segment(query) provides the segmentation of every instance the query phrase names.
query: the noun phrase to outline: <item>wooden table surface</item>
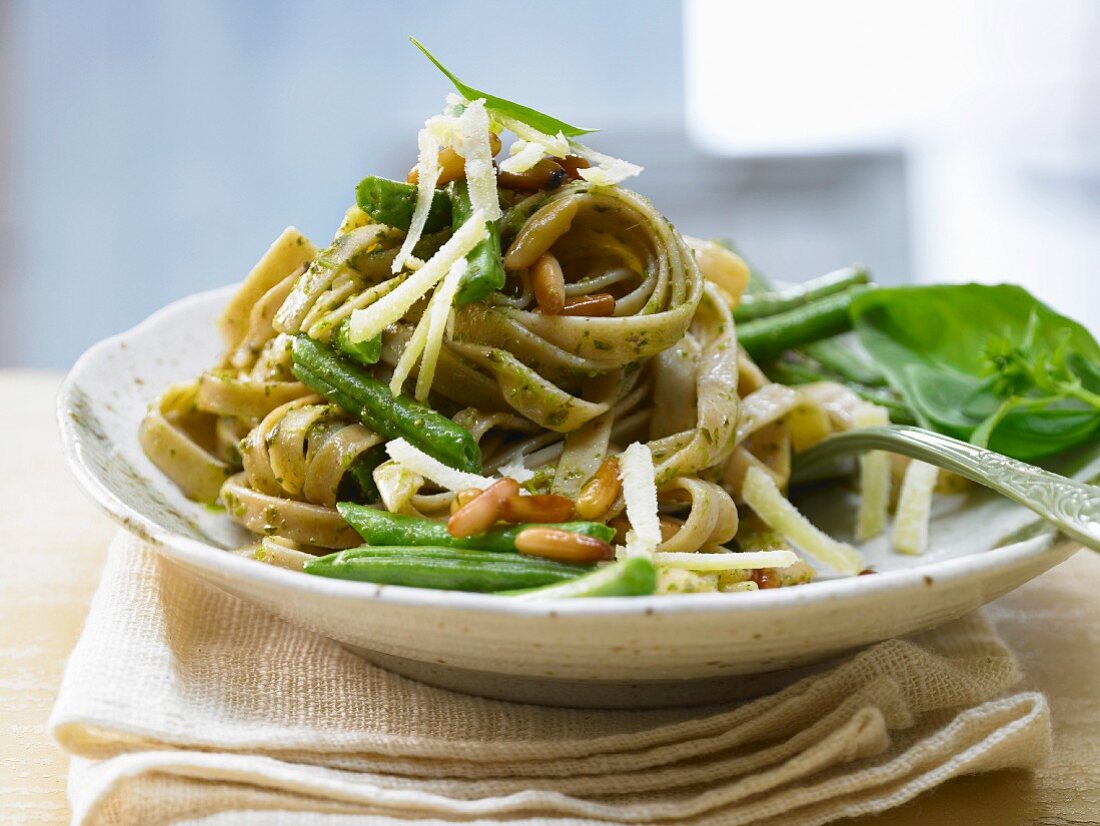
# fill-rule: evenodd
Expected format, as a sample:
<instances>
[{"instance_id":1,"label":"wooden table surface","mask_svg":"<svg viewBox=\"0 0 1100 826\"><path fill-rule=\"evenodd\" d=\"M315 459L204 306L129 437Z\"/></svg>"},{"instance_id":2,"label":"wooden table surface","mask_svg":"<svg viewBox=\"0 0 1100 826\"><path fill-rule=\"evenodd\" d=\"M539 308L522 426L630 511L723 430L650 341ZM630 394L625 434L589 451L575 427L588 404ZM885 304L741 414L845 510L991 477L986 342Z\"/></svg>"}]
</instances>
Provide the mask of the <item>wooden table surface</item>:
<instances>
[{"instance_id":1,"label":"wooden table surface","mask_svg":"<svg viewBox=\"0 0 1100 826\"><path fill-rule=\"evenodd\" d=\"M5 433L0 459L0 523L4 539L0 579L0 823L63 823L69 818L65 795L66 759L48 738L45 727L66 657L78 637L114 526L82 496L63 465L54 423L53 402L60 376L50 373L0 372L0 409ZM1038 772L999 772L957 779L890 813L848 822L862 826L988 826L1100 824L1100 555L1084 552L989 607L990 615L1025 667L1028 687L1044 691L1050 700L1055 728L1053 757Z\"/></svg>"}]
</instances>

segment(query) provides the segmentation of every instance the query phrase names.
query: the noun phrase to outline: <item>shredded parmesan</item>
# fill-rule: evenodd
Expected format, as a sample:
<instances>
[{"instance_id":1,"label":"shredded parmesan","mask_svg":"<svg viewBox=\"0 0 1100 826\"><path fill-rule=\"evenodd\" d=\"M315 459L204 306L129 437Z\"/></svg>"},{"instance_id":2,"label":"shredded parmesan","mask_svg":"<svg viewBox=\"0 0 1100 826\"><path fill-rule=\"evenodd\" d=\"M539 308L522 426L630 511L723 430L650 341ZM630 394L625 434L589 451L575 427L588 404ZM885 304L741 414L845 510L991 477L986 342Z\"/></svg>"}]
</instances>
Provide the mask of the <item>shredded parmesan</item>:
<instances>
[{"instance_id":1,"label":"shredded parmesan","mask_svg":"<svg viewBox=\"0 0 1100 826\"><path fill-rule=\"evenodd\" d=\"M510 146L510 157L501 162L500 171L512 174L518 174L528 171L547 155L544 147L541 143L518 140Z\"/></svg>"},{"instance_id":2,"label":"shredded parmesan","mask_svg":"<svg viewBox=\"0 0 1100 826\"><path fill-rule=\"evenodd\" d=\"M394 290L367 307L356 311L351 315L349 331L351 340L356 343L370 339L401 318L413 304L444 278L454 263L462 259L488 235L483 213L475 212L427 262Z\"/></svg>"},{"instance_id":3,"label":"shredded parmesan","mask_svg":"<svg viewBox=\"0 0 1100 826\"><path fill-rule=\"evenodd\" d=\"M786 568L799 561L798 556L791 550L772 550L774 551L717 553L659 552L653 554L653 562L661 567L701 571L747 570L765 568Z\"/></svg>"},{"instance_id":4,"label":"shredded parmesan","mask_svg":"<svg viewBox=\"0 0 1100 826\"><path fill-rule=\"evenodd\" d=\"M434 131L426 125L418 134L418 162L417 166L418 178L416 203L408 232L392 264L391 271L396 274L405 266L414 248L421 238L435 193L435 189L441 172L439 160L440 143Z\"/></svg>"},{"instance_id":5,"label":"shredded parmesan","mask_svg":"<svg viewBox=\"0 0 1100 826\"><path fill-rule=\"evenodd\" d=\"M496 179L489 139L489 120L483 98L468 104L459 119L460 153L464 159L464 165L472 210L483 212L485 220L492 221L501 217Z\"/></svg>"},{"instance_id":6,"label":"shredded parmesan","mask_svg":"<svg viewBox=\"0 0 1100 826\"><path fill-rule=\"evenodd\" d=\"M452 312L455 297L468 268L467 261L464 257L453 263L442 283L436 290L420 324L427 323L422 359L416 382L415 398L424 403L427 399L433 383L439 355Z\"/></svg>"},{"instance_id":7,"label":"shredded parmesan","mask_svg":"<svg viewBox=\"0 0 1100 826\"><path fill-rule=\"evenodd\" d=\"M392 461L405 470L430 480L446 490L457 491L472 488L486 488L494 483L492 479L461 471L446 465L415 447L403 438L399 438L386 443L386 450Z\"/></svg>"},{"instance_id":8,"label":"shredded parmesan","mask_svg":"<svg viewBox=\"0 0 1100 826\"><path fill-rule=\"evenodd\" d=\"M497 123L525 141L538 144L543 148L544 154L559 158L564 157L570 153L571 142L560 132L555 136L544 133L518 120L503 114L497 110L491 109L490 114Z\"/></svg>"},{"instance_id":9,"label":"shredded parmesan","mask_svg":"<svg viewBox=\"0 0 1100 826\"><path fill-rule=\"evenodd\" d=\"M633 529L627 533L627 555L651 555L662 541L658 512L654 465L651 452L644 444L634 442L619 456L620 472L627 517Z\"/></svg>"},{"instance_id":10,"label":"shredded parmesan","mask_svg":"<svg viewBox=\"0 0 1100 826\"><path fill-rule=\"evenodd\" d=\"M932 465L914 460L909 463L903 479L897 507L894 529L892 538L894 549L900 553L911 554L922 554L926 549L928 537L928 528L934 489L939 469Z\"/></svg>"},{"instance_id":11,"label":"shredded parmesan","mask_svg":"<svg viewBox=\"0 0 1100 826\"><path fill-rule=\"evenodd\" d=\"M411 507L410 502L423 483L425 478L396 461L387 461L378 465L373 472L373 477L383 503L388 511L395 513L404 511Z\"/></svg>"},{"instance_id":12,"label":"shredded parmesan","mask_svg":"<svg viewBox=\"0 0 1100 826\"><path fill-rule=\"evenodd\" d=\"M780 491L772 477L762 468L751 466L746 473L742 490L743 499L761 519L795 546L841 573L857 574L864 567L862 557L856 549L829 537L809 522Z\"/></svg>"},{"instance_id":13,"label":"shredded parmesan","mask_svg":"<svg viewBox=\"0 0 1100 826\"><path fill-rule=\"evenodd\" d=\"M856 524L855 536L858 541L866 541L882 533L887 522L891 488L891 469L889 453L881 451L869 451L860 457L860 500ZM889 415L885 409L876 405L867 404L856 414L856 427L869 427L889 424Z\"/></svg>"},{"instance_id":14,"label":"shredded parmesan","mask_svg":"<svg viewBox=\"0 0 1100 826\"><path fill-rule=\"evenodd\" d=\"M596 151L576 141L570 141L570 145L574 153L580 155L594 165L586 169L580 169L579 174L585 180L591 183L602 186L618 184L627 179L638 175L643 171L643 167Z\"/></svg>"},{"instance_id":15,"label":"shredded parmesan","mask_svg":"<svg viewBox=\"0 0 1100 826\"><path fill-rule=\"evenodd\" d=\"M405 382L424 350L427 338L428 328L428 316L425 311L414 329L402 352L394 369L389 386L391 394L395 397L402 393Z\"/></svg>"},{"instance_id":16,"label":"shredded parmesan","mask_svg":"<svg viewBox=\"0 0 1100 826\"><path fill-rule=\"evenodd\" d=\"M513 478L517 483L522 484L535 477L535 473L526 467L523 461L523 457L519 456L511 462L500 467L496 472L503 478Z\"/></svg>"}]
</instances>

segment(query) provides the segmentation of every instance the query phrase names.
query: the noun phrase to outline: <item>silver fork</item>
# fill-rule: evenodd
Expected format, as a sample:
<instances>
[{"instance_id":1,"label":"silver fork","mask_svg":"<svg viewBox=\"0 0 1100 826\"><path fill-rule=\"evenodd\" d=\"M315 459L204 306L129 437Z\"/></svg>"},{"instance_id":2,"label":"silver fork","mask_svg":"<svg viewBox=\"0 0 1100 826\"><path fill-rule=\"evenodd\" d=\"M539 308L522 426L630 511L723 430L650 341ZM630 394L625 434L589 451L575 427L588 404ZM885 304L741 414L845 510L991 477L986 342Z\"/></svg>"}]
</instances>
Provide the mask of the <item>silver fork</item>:
<instances>
[{"instance_id":1,"label":"silver fork","mask_svg":"<svg viewBox=\"0 0 1100 826\"><path fill-rule=\"evenodd\" d=\"M946 436L917 427L895 425L848 431L829 437L796 458L795 479L811 476L814 470L847 455L872 450L884 450L905 455L950 471L991 489L1029 509L1084 546L1100 552L1100 487L1076 481L1004 455Z\"/></svg>"}]
</instances>

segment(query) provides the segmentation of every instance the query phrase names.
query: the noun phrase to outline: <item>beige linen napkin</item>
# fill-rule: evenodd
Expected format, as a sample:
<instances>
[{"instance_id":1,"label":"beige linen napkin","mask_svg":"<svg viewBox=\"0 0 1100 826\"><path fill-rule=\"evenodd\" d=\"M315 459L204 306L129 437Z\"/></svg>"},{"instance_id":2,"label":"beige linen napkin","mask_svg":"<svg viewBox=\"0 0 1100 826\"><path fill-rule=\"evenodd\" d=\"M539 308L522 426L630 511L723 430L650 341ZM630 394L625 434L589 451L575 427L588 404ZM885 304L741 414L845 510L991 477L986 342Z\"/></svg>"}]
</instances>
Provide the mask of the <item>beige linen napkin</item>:
<instances>
[{"instance_id":1,"label":"beige linen napkin","mask_svg":"<svg viewBox=\"0 0 1100 826\"><path fill-rule=\"evenodd\" d=\"M52 735L73 758L69 784L74 823L354 824L486 822L575 824L681 822L695 824L799 823L806 826L894 807L956 774L1035 765L1049 752L1049 714L1041 694L1003 695L1020 677L1012 657L979 613L922 636L883 643L778 693L741 705L654 711L585 711L526 706L459 695L389 674L341 648L198 581L127 535L114 543L82 637L71 657L51 721Z\"/></svg>"}]
</instances>

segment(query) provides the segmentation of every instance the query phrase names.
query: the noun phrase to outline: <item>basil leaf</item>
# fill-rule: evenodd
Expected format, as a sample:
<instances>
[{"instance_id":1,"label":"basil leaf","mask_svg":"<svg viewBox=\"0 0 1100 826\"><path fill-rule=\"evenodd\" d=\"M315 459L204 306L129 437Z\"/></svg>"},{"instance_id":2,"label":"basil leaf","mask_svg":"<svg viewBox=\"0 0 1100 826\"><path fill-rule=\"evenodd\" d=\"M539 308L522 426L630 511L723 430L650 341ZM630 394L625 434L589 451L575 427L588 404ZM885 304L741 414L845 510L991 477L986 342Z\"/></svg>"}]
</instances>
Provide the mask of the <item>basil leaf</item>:
<instances>
[{"instance_id":1,"label":"basil leaf","mask_svg":"<svg viewBox=\"0 0 1100 826\"><path fill-rule=\"evenodd\" d=\"M560 132L567 137L573 137L591 133L599 130L576 127L526 106L476 90L463 82L450 71L415 38L409 37L410 41L453 83L459 93L470 101L483 98L488 108L520 121L541 132L551 135L556 135Z\"/></svg>"},{"instance_id":2,"label":"basil leaf","mask_svg":"<svg viewBox=\"0 0 1100 826\"><path fill-rule=\"evenodd\" d=\"M1074 387L1095 394L1100 386L1100 346L1084 327L1048 308L1019 286L963 284L881 288L857 297L851 305L852 322L865 348L915 413L922 426L963 439L987 440L991 449L1029 462L1095 439L1100 429L1100 409Z\"/></svg>"}]
</instances>

